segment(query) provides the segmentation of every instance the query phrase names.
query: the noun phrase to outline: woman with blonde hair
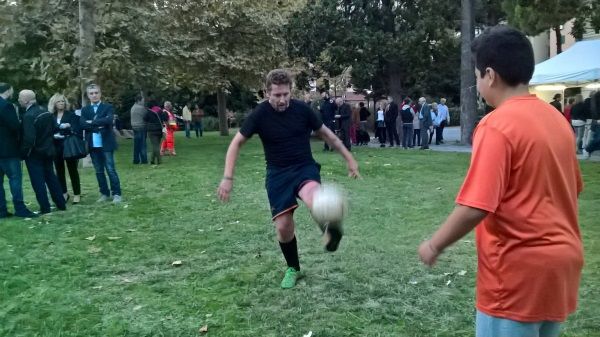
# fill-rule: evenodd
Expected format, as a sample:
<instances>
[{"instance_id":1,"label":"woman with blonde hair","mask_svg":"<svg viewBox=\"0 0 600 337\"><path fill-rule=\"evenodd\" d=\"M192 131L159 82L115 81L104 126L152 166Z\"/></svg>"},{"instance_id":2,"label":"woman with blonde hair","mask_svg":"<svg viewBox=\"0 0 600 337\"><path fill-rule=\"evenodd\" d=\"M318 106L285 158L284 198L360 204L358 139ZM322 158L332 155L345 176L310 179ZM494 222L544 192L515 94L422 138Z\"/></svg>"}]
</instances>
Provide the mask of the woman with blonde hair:
<instances>
[{"instance_id":1,"label":"woman with blonde hair","mask_svg":"<svg viewBox=\"0 0 600 337\"><path fill-rule=\"evenodd\" d=\"M79 203L81 194L80 179L78 171L78 159L64 159L63 155L65 138L72 135L83 138L79 125L79 117L72 111L68 110L68 102L65 96L57 93L50 98L48 105L48 111L54 115L56 128L57 132L54 135L54 143L56 151L56 156L54 160L54 164L64 197L67 202L70 198L67 189L65 170L65 162L68 170L73 192L73 204Z\"/></svg>"}]
</instances>

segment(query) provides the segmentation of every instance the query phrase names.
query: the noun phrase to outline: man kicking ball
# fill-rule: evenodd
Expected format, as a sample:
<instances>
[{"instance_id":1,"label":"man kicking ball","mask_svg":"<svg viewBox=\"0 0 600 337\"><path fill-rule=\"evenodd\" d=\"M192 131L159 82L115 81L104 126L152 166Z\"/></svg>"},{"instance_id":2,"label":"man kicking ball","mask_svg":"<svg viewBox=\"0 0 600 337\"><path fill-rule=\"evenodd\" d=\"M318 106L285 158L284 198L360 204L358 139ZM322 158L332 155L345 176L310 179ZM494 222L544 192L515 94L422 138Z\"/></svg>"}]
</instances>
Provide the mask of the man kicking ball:
<instances>
[{"instance_id":1,"label":"man kicking ball","mask_svg":"<svg viewBox=\"0 0 600 337\"><path fill-rule=\"evenodd\" d=\"M277 238L288 267L280 286L285 289L294 287L299 275L300 268L293 215L294 210L298 207L297 198L299 198L312 210L313 198L320 187L320 166L311 155L310 137L312 131L341 154L347 163L349 176L355 178L359 177L358 166L352 155L343 144L305 103L291 98L292 77L285 69L275 69L268 73L266 80L266 87L268 100L258 105L245 121L240 130L231 141L225 159L224 174L217 191L220 200L228 201L233 186L234 168L241 147L253 134L258 134L263 144L266 162L266 187L273 220L277 231ZM341 225L324 227L325 249L329 251L335 251L342 237Z\"/></svg>"}]
</instances>

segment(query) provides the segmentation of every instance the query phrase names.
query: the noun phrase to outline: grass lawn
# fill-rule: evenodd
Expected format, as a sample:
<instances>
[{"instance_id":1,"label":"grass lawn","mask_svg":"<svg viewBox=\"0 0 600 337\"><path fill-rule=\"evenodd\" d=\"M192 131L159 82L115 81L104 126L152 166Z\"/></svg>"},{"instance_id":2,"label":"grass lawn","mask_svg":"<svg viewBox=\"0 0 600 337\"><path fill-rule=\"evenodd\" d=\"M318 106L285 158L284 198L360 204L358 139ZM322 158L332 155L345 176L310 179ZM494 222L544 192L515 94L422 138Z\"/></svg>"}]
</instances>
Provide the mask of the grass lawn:
<instances>
[{"instance_id":1,"label":"grass lawn","mask_svg":"<svg viewBox=\"0 0 600 337\"><path fill-rule=\"evenodd\" d=\"M320 242L320 233L303 206L296 212L301 263L306 277L291 291L278 288L285 265L274 235L264 185L264 158L258 138L251 140L242 151L238 164L232 201L226 205L217 202L214 193L221 176L228 139L209 133L202 139L186 139L181 132L177 136L177 157L166 157L161 167L131 165L132 140L125 140L116 154L124 201L123 205L95 204L98 194L93 168L81 169L83 202L66 210L33 220L0 220L0 336L198 336L200 326L208 325L208 336L302 336L312 330L314 336L474 336L474 290L476 259L472 233L447 251L432 270L421 266L416 255L417 245L439 225L453 206L453 200L467 168L469 156L465 154L362 148L354 150L364 179L348 180L344 163L339 155L321 152L321 143L314 142L314 155L322 165L322 180L343 185L349 194L351 212L346 224L346 234L337 253L325 253ZM600 209L600 164L584 162L582 166L586 188L580 199L581 226L584 240L586 259L578 311L566 322L562 336L598 336L600 327ZM38 209L28 180L24 180L25 196L33 211ZM183 262L179 268L171 265L176 259Z\"/></svg>"}]
</instances>

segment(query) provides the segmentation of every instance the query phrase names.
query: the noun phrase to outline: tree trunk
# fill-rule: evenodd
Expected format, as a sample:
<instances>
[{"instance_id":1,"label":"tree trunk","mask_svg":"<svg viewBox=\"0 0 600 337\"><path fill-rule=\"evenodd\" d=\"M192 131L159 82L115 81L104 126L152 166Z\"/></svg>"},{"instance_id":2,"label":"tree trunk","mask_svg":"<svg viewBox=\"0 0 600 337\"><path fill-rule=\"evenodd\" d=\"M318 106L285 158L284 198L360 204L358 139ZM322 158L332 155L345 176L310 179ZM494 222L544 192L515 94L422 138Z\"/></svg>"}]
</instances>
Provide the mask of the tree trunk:
<instances>
[{"instance_id":1,"label":"tree trunk","mask_svg":"<svg viewBox=\"0 0 600 337\"><path fill-rule=\"evenodd\" d=\"M93 72L92 58L95 44L95 24L94 20L95 4L95 0L79 0L79 44L77 52L80 84L82 99L82 107L87 105L86 86L95 79L95 75Z\"/></svg>"},{"instance_id":2,"label":"tree trunk","mask_svg":"<svg viewBox=\"0 0 600 337\"><path fill-rule=\"evenodd\" d=\"M472 60L471 45L474 35L474 13L472 0L461 0L461 8L462 12L461 25L461 105L460 121L461 129L461 144L471 144L472 140L472 134L475 126L477 114L476 99L477 101L476 88L476 84L474 74L474 68Z\"/></svg>"},{"instance_id":3,"label":"tree trunk","mask_svg":"<svg viewBox=\"0 0 600 337\"><path fill-rule=\"evenodd\" d=\"M402 73L400 65L396 63L390 63L389 66L388 81L388 85L389 95L393 98L395 102L399 105L401 104L402 94Z\"/></svg>"},{"instance_id":4,"label":"tree trunk","mask_svg":"<svg viewBox=\"0 0 600 337\"><path fill-rule=\"evenodd\" d=\"M223 88L218 88L217 92L218 114L220 135L223 136L229 136L229 131L227 118L226 103L226 96L225 92Z\"/></svg>"},{"instance_id":5,"label":"tree trunk","mask_svg":"<svg viewBox=\"0 0 600 337\"><path fill-rule=\"evenodd\" d=\"M555 33L556 39L556 53L557 55L561 53L562 53L562 36L560 26L556 26L553 28Z\"/></svg>"}]
</instances>

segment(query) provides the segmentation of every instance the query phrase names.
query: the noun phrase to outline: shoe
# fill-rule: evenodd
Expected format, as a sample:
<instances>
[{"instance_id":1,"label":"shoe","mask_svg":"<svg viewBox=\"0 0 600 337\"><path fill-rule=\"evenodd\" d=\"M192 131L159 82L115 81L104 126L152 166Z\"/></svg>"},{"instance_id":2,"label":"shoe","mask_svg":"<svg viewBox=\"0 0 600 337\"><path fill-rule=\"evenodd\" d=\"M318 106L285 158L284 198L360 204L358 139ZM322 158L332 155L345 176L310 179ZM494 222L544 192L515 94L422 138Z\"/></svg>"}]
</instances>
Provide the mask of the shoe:
<instances>
[{"instance_id":1,"label":"shoe","mask_svg":"<svg viewBox=\"0 0 600 337\"><path fill-rule=\"evenodd\" d=\"M13 216L13 213L7 211L5 212L0 213L0 218L8 218Z\"/></svg>"},{"instance_id":2,"label":"shoe","mask_svg":"<svg viewBox=\"0 0 600 337\"><path fill-rule=\"evenodd\" d=\"M100 202L105 202L109 200L109 197L105 195L101 194L101 197L95 202L102 203Z\"/></svg>"},{"instance_id":3,"label":"shoe","mask_svg":"<svg viewBox=\"0 0 600 337\"><path fill-rule=\"evenodd\" d=\"M336 251L341 240L343 236L342 225L341 223L337 224L327 224L324 233L324 237L325 249L330 252L334 252Z\"/></svg>"},{"instance_id":4,"label":"shoe","mask_svg":"<svg viewBox=\"0 0 600 337\"><path fill-rule=\"evenodd\" d=\"M381 144L380 147L383 148L385 147L385 144Z\"/></svg>"},{"instance_id":5,"label":"shoe","mask_svg":"<svg viewBox=\"0 0 600 337\"><path fill-rule=\"evenodd\" d=\"M585 149L582 150L582 152L585 159L590 158L591 154L590 152L589 152Z\"/></svg>"},{"instance_id":6,"label":"shoe","mask_svg":"<svg viewBox=\"0 0 600 337\"><path fill-rule=\"evenodd\" d=\"M122 197L119 195L114 195L113 198L113 204L118 204L122 202Z\"/></svg>"},{"instance_id":7,"label":"shoe","mask_svg":"<svg viewBox=\"0 0 600 337\"><path fill-rule=\"evenodd\" d=\"M15 216L25 218L33 218L38 217L38 214L34 213L27 209L24 209L26 210L21 212L17 212L16 211Z\"/></svg>"},{"instance_id":8,"label":"shoe","mask_svg":"<svg viewBox=\"0 0 600 337\"><path fill-rule=\"evenodd\" d=\"M80 195L74 195L73 200L72 204L73 203L74 204L78 204L80 201Z\"/></svg>"},{"instance_id":9,"label":"shoe","mask_svg":"<svg viewBox=\"0 0 600 337\"><path fill-rule=\"evenodd\" d=\"M293 288L296 284L300 276L300 272L296 270L296 269L292 267L288 267L285 273L284 277L281 282L281 288L284 289L288 289Z\"/></svg>"}]
</instances>

